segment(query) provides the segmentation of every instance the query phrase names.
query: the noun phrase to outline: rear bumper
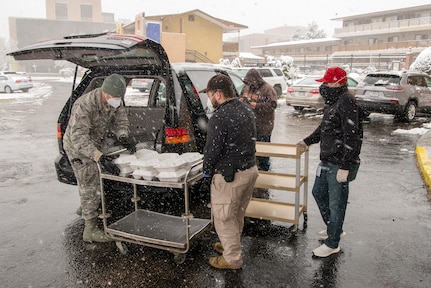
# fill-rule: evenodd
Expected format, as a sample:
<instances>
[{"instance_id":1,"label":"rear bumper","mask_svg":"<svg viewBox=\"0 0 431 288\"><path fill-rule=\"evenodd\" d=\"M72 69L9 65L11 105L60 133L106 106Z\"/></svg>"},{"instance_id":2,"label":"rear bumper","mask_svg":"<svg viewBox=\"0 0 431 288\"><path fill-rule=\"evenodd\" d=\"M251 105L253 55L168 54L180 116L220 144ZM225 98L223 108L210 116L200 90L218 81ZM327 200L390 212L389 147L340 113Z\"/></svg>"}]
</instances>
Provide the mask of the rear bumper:
<instances>
[{"instance_id":1,"label":"rear bumper","mask_svg":"<svg viewBox=\"0 0 431 288\"><path fill-rule=\"evenodd\" d=\"M77 183L73 170L67 157L65 154L60 154L56 157L55 162L55 167L57 175L57 179L62 183L73 185L77 185Z\"/></svg>"},{"instance_id":2,"label":"rear bumper","mask_svg":"<svg viewBox=\"0 0 431 288\"><path fill-rule=\"evenodd\" d=\"M389 102L380 102L366 101L358 99L357 98L357 103L366 111L371 113L372 112L382 113L389 114L396 114L403 111L403 105L402 107L399 103Z\"/></svg>"}]
</instances>

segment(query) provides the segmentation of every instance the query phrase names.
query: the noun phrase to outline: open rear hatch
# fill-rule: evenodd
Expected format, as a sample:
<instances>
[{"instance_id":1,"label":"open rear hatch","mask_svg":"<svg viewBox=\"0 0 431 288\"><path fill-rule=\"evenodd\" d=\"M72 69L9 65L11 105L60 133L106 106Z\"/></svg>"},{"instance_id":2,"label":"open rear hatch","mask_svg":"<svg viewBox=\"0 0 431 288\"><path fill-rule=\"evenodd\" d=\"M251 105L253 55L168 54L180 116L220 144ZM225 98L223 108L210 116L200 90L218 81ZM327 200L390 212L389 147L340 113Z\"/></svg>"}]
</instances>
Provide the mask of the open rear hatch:
<instances>
[{"instance_id":1,"label":"open rear hatch","mask_svg":"<svg viewBox=\"0 0 431 288\"><path fill-rule=\"evenodd\" d=\"M133 35L107 34L101 34L97 35L85 35L64 37L63 39L49 40L40 42L27 46L20 50L6 54L12 56L17 60L40 60L44 59L59 60L66 60L85 68L90 69L95 67L112 66L111 65L132 67L137 66L155 66L169 74L169 62L168 57L162 46L158 43L144 37Z\"/></svg>"}]
</instances>

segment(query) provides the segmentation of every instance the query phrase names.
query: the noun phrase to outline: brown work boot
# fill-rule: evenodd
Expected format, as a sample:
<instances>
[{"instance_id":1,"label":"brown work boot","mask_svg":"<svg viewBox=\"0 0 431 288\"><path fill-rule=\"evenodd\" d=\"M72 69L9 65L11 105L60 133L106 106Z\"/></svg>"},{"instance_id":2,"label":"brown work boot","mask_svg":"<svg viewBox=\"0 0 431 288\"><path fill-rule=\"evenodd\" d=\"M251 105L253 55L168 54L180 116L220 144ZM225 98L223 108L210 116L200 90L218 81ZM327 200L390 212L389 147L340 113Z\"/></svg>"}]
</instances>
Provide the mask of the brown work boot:
<instances>
[{"instance_id":1,"label":"brown work boot","mask_svg":"<svg viewBox=\"0 0 431 288\"><path fill-rule=\"evenodd\" d=\"M221 254L223 254L224 249L221 243L222 242L216 242L213 247L215 251Z\"/></svg>"},{"instance_id":2,"label":"brown work boot","mask_svg":"<svg viewBox=\"0 0 431 288\"><path fill-rule=\"evenodd\" d=\"M97 218L92 218L94 219L85 220L85 226L83 234L83 240L86 242L106 242L113 241L113 240L105 235L104 231L98 228L97 225Z\"/></svg>"},{"instance_id":3,"label":"brown work boot","mask_svg":"<svg viewBox=\"0 0 431 288\"><path fill-rule=\"evenodd\" d=\"M239 266L234 266L230 264L225 260L223 256L219 256L217 257L210 257L209 262L210 265L215 268L222 269L228 269L237 270L242 268Z\"/></svg>"}]
</instances>

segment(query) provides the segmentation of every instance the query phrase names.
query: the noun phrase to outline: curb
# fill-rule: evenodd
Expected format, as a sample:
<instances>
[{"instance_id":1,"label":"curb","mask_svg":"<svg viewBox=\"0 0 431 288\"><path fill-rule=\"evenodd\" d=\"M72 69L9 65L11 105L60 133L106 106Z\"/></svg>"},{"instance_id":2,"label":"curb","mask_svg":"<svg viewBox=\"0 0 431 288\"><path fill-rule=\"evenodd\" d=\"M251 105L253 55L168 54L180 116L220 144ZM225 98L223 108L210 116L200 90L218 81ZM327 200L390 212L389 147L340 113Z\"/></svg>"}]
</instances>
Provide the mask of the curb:
<instances>
[{"instance_id":1,"label":"curb","mask_svg":"<svg viewBox=\"0 0 431 288\"><path fill-rule=\"evenodd\" d=\"M428 155L429 155L427 147L423 146L416 146L416 154L419 167L423 175L425 181L429 190L431 187L431 161Z\"/></svg>"}]
</instances>

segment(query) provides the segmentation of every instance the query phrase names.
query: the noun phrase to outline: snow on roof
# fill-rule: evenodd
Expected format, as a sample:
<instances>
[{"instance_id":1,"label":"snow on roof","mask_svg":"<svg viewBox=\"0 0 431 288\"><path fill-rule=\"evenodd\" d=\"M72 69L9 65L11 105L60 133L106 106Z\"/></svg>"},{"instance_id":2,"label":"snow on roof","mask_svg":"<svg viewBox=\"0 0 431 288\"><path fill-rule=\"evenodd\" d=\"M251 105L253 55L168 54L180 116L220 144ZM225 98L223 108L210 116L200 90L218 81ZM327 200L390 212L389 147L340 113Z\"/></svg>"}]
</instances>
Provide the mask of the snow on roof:
<instances>
[{"instance_id":1,"label":"snow on roof","mask_svg":"<svg viewBox=\"0 0 431 288\"><path fill-rule=\"evenodd\" d=\"M240 58L245 59L254 59L263 60L264 58L265 57L261 57L249 52L240 52Z\"/></svg>"}]
</instances>

